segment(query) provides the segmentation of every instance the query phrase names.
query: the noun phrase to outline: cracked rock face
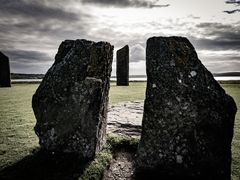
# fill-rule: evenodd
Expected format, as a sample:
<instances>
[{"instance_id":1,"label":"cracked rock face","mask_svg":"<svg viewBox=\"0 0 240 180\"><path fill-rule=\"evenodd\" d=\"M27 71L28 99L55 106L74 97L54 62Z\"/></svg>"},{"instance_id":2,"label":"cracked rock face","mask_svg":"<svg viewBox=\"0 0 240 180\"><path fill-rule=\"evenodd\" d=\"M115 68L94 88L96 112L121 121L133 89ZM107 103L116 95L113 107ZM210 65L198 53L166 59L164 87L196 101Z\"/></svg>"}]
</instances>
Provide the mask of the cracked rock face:
<instances>
[{"instance_id":1,"label":"cracked rock face","mask_svg":"<svg viewBox=\"0 0 240 180\"><path fill-rule=\"evenodd\" d=\"M49 69L37 90L32 99L32 105L37 122L35 127L35 131L38 136L41 147L49 151L66 152L71 152L79 154L82 158L90 159L94 157L95 153L100 150L104 142L104 138L106 133L106 116L108 100L108 95L110 86L109 82L112 68L113 50L113 46L106 42L100 42L96 43L91 41L83 40L67 40L62 42L55 57L55 61L51 68Z\"/></svg>"},{"instance_id":2,"label":"cracked rock face","mask_svg":"<svg viewBox=\"0 0 240 180\"><path fill-rule=\"evenodd\" d=\"M194 48L186 38L180 37L153 37L147 40L147 51L146 55L147 71L147 87L142 126L142 134L139 146L137 163L139 169L146 170L156 170L161 174L166 176L183 177L194 179L230 179L231 171L231 143L233 135L233 129L236 110L236 105L232 97L226 94L210 72L204 66L198 58Z\"/></svg>"}]
</instances>

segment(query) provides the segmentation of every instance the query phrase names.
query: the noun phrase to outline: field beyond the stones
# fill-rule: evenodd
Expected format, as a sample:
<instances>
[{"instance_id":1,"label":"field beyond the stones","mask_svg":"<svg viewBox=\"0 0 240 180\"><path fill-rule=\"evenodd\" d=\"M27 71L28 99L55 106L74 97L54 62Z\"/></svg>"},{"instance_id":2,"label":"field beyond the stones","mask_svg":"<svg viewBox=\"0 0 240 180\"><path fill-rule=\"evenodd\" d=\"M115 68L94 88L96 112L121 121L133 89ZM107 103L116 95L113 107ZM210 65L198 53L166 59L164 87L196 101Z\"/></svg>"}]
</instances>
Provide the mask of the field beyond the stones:
<instances>
[{"instance_id":1,"label":"field beyond the stones","mask_svg":"<svg viewBox=\"0 0 240 180\"><path fill-rule=\"evenodd\" d=\"M0 88L0 171L7 166L12 165L16 163L32 153L34 153L35 149L39 147L38 143L38 139L33 130L36 121L31 107L31 102L32 96L39 84L13 84L11 88ZM112 104L124 101L140 100L144 100L145 94L146 82L131 82L129 87L125 87L127 86L118 87L113 83L111 83L110 96L110 104ZM238 111L236 115L235 122L234 136L232 144L232 175L234 180L239 180L240 176L240 112ZM233 97L237 105L238 109L240 109L240 84L222 84L222 86L226 91L230 95Z\"/></svg>"}]
</instances>

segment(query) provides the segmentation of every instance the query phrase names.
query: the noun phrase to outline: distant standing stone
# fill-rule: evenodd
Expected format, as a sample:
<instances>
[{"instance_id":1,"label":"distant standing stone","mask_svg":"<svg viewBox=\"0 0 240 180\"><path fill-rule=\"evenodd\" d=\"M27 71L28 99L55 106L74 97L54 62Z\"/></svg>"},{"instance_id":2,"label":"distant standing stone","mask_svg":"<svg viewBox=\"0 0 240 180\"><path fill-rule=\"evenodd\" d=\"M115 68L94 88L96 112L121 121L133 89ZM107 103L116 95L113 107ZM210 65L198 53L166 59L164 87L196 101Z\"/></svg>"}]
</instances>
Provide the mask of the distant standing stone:
<instances>
[{"instance_id":1,"label":"distant standing stone","mask_svg":"<svg viewBox=\"0 0 240 180\"><path fill-rule=\"evenodd\" d=\"M147 87L142 126L142 134L139 146L137 164L139 169L144 170L156 170L164 177L172 177L192 179L212 179L231 180L231 143L233 135L234 122L236 111L236 105L233 98L226 94L224 90L199 60L194 48L187 38L179 37L153 37L147 40L146 64L147 62Z\"/></svg>"},{"instance_id":2,"label":"distant standing stone","mask_svg":"<svg viewBox=\"0 0 240 180\"><path fill-rule=\"evenodd\" d=\"M129 84L129 46L127 45L117 51L117 81L117 85L120 86L128 86Z\"/></svg>"},{"instance_id":3,"label":"distant standing stone","mask_svg":"<svg viewBox=\"0 0 240 180\"><path fill-rule=\"evenodd\" d=\"M113 54L113 46L106 42L100 42L96 43L91 41L83 40L65 40L60 46L56 55L54 64L48 71L33 97L32 101L32 105L37 121L35 131L39 138L41 147L49 151L78 153L83 158L90 159L94 157L95 153L100 150L104 142L106 131L106 116L110 83L111 70Z\"/></svg>"},{"instance_id":4,"label":"distant standing stone","mask_svg":"<svg viewBox=\"0 0 240 180\"><path fill-rule=\"evenodd\" d=\"M5 56L1 51L0 53L0 87L11 87L10 69L9 60L7 56Z\"/></svg>"}]
</instances>

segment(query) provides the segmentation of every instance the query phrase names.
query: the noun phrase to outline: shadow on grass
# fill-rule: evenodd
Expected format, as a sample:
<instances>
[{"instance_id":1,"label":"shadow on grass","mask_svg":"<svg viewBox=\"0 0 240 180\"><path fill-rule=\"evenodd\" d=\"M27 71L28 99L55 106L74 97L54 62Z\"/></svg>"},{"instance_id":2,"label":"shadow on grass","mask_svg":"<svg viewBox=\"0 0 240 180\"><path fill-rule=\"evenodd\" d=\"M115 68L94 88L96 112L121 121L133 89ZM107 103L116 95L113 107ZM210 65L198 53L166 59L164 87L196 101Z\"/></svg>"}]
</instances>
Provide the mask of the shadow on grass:
<instances>
[{"instance_id":1,"label":"shadow on grass","mask_svg":"<svg viewBox=\"0 0 240 180\"><path fill-rule=\"evenodd\" d=\"M18 162L12 165L7 167L0 171L0 179L3 180L60 180L77 180L81 175L88 164L87 160L80 160L76 154L57 154L59 153L54 154L47 152L43 150L38 150L31 155L27 156Z\"/></svg>"},{"instance_id":2,"label":"shadow on grass","mask_svg":"<svg viewBox=\"0 0 240 180\"><path fill-rule=\"evenodd\" d=\"M182 168L182 170L176 167L176 169L173 168L169 169L163 167L153 170L136 170L135 168L134 177L135 175L134 179L137 180L145 180L156 179L158 177L157 179L163 180L231 180L231 176L228 174L223 174L214 171L214 168L208 168L210 169L205 168L193 169L189 171L183 170ZM201 171L201 175L200 173Z\"/></svg>"}]
</instances>

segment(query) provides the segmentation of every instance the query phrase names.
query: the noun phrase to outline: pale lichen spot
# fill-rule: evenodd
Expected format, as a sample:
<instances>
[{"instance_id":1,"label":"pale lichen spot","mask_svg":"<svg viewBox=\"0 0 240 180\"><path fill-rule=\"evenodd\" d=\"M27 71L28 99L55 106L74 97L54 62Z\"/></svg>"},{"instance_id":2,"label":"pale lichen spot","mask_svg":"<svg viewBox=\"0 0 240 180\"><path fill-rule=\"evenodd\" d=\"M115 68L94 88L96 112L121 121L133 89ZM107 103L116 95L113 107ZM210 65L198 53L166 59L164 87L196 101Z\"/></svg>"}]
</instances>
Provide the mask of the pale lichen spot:
<instances>
[{"instance_id":1,"label":"pale lichen spot","mask_svg":"<svg viewBox=\"0 0 240 180\"><path fill-rule=\"evenodd\" d=\"M161 153L159 153L159 157L162 158L163 158L163 154Z\"/></svg>"},{"instance_id":2,"label":"pale lichen spot","mask_svg":"<svg viewBox=\"0 0 240 180\"><path fill-rule=\"evenodd\" d=\"M54 139L55 131L53 127L50 131L50 138L53 142Z\"/></svg>"},{"instance_id":3,"label":"pale lichen spot","mask_svg":"<svg viewBox=\"0 0 240 180\"><path fill-rule=\"evenodd\" d=\"M191 77L193 77L197 75L197 72L195 71L191 71L190 73Z\"/></svg>"},{"instance_id":4,"label":"pale lichen spot","mask_svg":"<svg viewBox=\"0 0 240 180\"><path fill-rule=\"evenodd\" d=\"M178 97L176 97L177 101L180 102L182 100Z\"/></svg>"},{"instance_id":5,"label":"pale lichen spot","mask_svg":"<svg viewBox=\"0 0 240 180\"><path fill-rule=\"evenodd\" d=\"M157 87L156 84L152 84L152 88L156 88Z\"/></svg>"},{"instance_id":6,"label":"pale lichen spot","mask_svg":"<svg viewBox=\"0 0 240 180\"><path fill-rule=\"evenodd\" d=\"M179 165L180 164L183 162L183 157L181 155L177 155L176 157L176 161Z\"/></svg>"},{"instance_id":7,"label":"pale lichen spot","mask_svg":"<svg viewBox=\"0 0 240 180\"><path fill-rule=\"evenodd\" d=\"M170 62L170 66L175 66L175 61L172 59Z\"/></svg>"}]
</instances>

